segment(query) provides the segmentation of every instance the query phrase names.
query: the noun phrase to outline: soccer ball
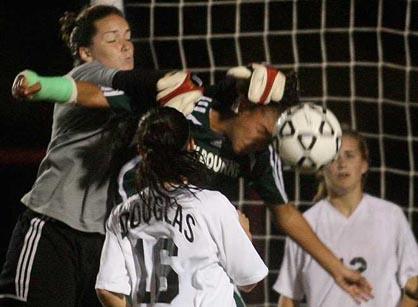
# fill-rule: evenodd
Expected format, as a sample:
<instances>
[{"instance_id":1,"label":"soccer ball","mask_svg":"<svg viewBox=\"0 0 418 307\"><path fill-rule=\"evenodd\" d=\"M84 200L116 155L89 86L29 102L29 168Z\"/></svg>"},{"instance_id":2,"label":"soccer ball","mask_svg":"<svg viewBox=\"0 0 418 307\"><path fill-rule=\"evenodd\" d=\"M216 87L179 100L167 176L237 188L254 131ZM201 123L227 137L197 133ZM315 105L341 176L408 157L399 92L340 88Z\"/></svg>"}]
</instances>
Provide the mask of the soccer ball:
<instances>
[{"instance_id":1,"label":"soccer ball","mask_svg":"<svg viewBox=\"0 0 418 307\"><path fill-rule=\"evenodd\" d=\"M314 171L333 160L336 156L340 148L342 131L339 122L336 117L330 110L312 103L302 103L287 110L283 113L278 120L276 127L276 134L278 137L278 149L280 157L289 164L303 171Z\"/></svg>"}]
</instances>

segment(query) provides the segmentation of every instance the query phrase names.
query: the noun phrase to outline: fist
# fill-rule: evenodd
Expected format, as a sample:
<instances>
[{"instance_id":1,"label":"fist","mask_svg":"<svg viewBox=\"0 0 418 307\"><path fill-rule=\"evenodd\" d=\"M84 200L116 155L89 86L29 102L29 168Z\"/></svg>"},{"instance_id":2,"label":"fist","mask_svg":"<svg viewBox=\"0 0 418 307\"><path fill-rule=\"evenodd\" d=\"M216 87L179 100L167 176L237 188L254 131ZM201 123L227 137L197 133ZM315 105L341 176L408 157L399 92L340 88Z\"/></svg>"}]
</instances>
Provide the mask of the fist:
<instances>
[{"instance_id":1,"label":"fist","mask_svg":"<svg viewBox=\"0 0 418 307\"><path fill-rule=\"evenodd\" d=\"M277 102L281 100L285 91L286 77L283 73L274 67L260 64L256 64L254 63L247 67L241 66L235 67L228 70L227 75L235 78L236 79L243 79L249 81L247 96L248 96L248 100L254 103L264 105L273 101Z\"/></svg>"},{"instance_id":2,"label":"fist","mask_svg":"<svg viewBox=\"0 0 418 307\"><path fill-rule=\"evenodd\" d=\"M250 102L263 105L268 104L271 102L280 103L286 108L299 103L299 79L294 71L285 74L276 68L271 66L255 63L248 66L239 66L231 68L227 73L227 76L234 78L240 86L237 86L239 94L245 94Z\"/></svg>"},{"instance_id":3,"label":"fist","mask_svg":"<svg viewBox=\"0 0 418 307\"><path fill-rule=\"evenodd\" d=\"M157 82L157 100L161 106L166 106L174 108L186 115L190 114L198 100L203 96L202 82L198 77L188 72L180 71L176 71L167 74Z\"/></svg>"},{"instance_id":4,"label":"fist","mask_svg":"<svg viewBox=\"0 0 418 307\"><path fill-rule=\"evenodd\" d=\"M19 100L29 100L37 93L41 90L41 86L40 82L36 82L31 85L29 85L28 76L28 71L26 70L21 72L15 77L11 90L13 97Z\"/></svg>"}]
</instances>

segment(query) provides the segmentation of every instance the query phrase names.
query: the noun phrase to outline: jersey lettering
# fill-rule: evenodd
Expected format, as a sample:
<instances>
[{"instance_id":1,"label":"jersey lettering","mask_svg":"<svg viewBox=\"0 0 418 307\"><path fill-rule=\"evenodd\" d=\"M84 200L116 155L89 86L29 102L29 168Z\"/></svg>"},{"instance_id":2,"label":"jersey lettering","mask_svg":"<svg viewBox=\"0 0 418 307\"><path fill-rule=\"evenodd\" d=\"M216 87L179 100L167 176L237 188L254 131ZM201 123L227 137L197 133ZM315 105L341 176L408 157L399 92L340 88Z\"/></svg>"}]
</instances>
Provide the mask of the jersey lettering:
<instances>
[{"instance_id":1,"label":"jersey lettering","mask_svg":"<svg viewBox=\"0 0 418 307\"><path fill-rule=\"evenodd\" d=\"M179 283L178 274L168 265L164 263L164 258L169 257L176 257L178 254L178 249L174 242L171 238L159 238L153 249L153 264L150 289L152 291L146 291L147 287L147 272L144 259L145 259L144 246L143 239L138 239L135 245L137 252L137 259L141 269L141 275L137 295L138 302L149 304L158 303L163 303L170 304L175 297L179 294Z\"/></svg>"},{"instance_id":2,"label":"jersey lettering","mask_svg":"<svg viewBox=\"0 0 418 307\"><path fill-rule=\"evenodd\" d=\"M184 231L185 238L190 242L192 243L194 241L194 237L192 225L191 225L192 223L194 227L195 225L195 221L193 216L191 215L186 215L186 218L187 230Z\"/></svg>"},{"instance_id":3,"label":"jersey lettering","mask_svg":"<svg viewBox=\"0 0 418 307\"><path fill-rule=\"evenodd\" d=\"M187 240L191 243L194 241L194 234L193 234L195 223L194 217L188 213L183 216L183 208L180 204L175 206L175 211L172 210L168 210L167 206L162 205L163 200L161 199L155 201L151 207L144 205L141 199L136 199L131 202L131 205L129 211L121 212L119 215L119 223L120 225L122 238L126 237L130 229L136 228L143 223L149 223L152 218L154 217L156 221L162 221L176 228L179 232L183 234ZM169 211L173 214L170 218Z\"/></svg>"},{"instance_id":4,"label":"jersey lettering","mask_svg":"<svg viewBox=\"0 0 418 307\"><path fill-rule=\"evenodd\" d=\"M212 170L216 173L221 173L228 176L233 178L237 178L239 174L239 164L236 162L222 157L218 155L208 151L200 146L196 146L196 150L201 154L200 161L205 164L208 169Z\"/></svg>"}]
</instances>

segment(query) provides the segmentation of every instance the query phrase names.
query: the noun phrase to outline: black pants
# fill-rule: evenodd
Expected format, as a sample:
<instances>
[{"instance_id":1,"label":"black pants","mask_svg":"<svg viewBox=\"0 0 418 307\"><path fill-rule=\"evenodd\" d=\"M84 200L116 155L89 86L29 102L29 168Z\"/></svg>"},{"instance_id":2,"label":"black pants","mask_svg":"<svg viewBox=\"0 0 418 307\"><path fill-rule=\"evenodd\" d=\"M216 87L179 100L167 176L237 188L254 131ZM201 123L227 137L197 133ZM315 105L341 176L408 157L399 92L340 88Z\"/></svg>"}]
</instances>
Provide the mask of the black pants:
<instances>
[{"instance_id":1,"label":"black pants","mask_svg":"<svg viewBox=\"0 0 418 307\"><path fill-rule=\"evenodd\" d=\"M89 233L78 231L58 221L36 213L28 209L20 217L14 229L7 253L5 262L0 275L0 306L27 306L46 307L50 306L67 307L81 306L79 307L101 306L97 298L94 287L97 273L99 268L101 250L105 236L97 233Z\"/></svg>"}]
</instances>

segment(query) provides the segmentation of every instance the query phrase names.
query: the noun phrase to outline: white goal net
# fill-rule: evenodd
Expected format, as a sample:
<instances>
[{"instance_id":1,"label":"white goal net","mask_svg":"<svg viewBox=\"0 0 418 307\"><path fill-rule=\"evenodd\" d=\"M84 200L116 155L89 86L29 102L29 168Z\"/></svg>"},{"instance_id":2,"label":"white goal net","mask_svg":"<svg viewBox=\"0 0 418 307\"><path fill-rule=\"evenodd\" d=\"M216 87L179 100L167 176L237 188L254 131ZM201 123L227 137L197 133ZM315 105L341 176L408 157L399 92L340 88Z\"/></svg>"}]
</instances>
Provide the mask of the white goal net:
<instances>
[{"instance_id":1,"label":"white goal net","mask_svg":"<svg viewBox=\"0 0 418 307\"><path fill-rule=\"evenodd\" d=\"M300 78L302 100L315 102L329 107L339 119L363 133L367 138L371 152L371 169L368 180L368 192L402 205L416 236L418 232L418 105L418 1L354 1L292 1L286 0L254 1L191 1L125 0L124 5L126 15L133 28L137 64L162 69L179 68L183 67L194 71L208 83L217 81L229 67L255 62L268 62L280 68L296 70ZM255 237L255 245L270 269L269 277L246 298L250 306L275 306L278 296L270 289L277 275L283 252L283 239L270 220L270 214L260 202L247 191L242 191L240 204L250 217ZM316 189L313 176L302 176L286 168L285 175L287 192L290 198L295 200L302 210L309 206Z\"/></svg>"}]
</instances>

